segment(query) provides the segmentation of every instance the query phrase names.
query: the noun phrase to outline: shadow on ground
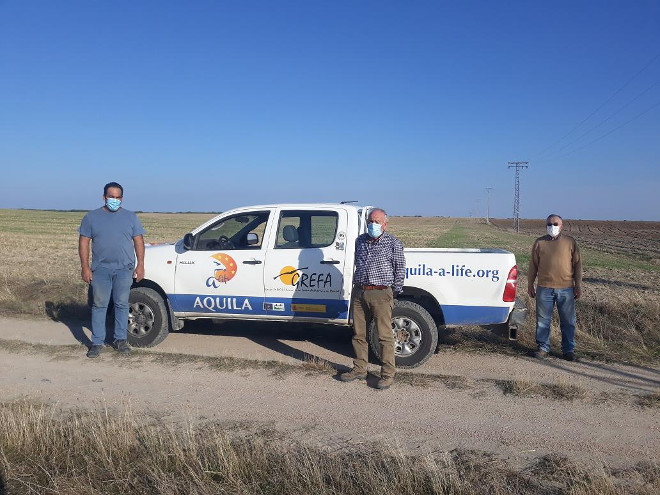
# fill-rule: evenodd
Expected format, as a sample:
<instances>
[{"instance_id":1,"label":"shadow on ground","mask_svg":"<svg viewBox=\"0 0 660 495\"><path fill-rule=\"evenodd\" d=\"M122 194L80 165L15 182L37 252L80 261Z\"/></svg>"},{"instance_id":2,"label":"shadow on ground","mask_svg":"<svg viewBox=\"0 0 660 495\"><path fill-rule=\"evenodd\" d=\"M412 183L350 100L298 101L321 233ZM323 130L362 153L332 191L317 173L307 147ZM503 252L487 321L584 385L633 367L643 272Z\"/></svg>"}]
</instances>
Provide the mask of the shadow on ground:
<instances>
[{"instance_id":1,"label":"shadow on ground","mask_svg":"<svg viewBox=\"0 0 660 495\"><path fill-rule=\"evenodd\" d=\"M0 495L4 495L8 493L7 490L6 486L2 469L0 469Z\"/></svg>"},{"instance_id":2,"label":"shadow on ground","mask_svg":"<svg viewBox=\"0 0 660 495\"><path fill-rule=\"evenodd\" d=\"M319 356L302 351L284 341L301 342L308 342L334 353L350 358L353 354L351 343L352 331L349 327L292 322L223 321L200 320L188 321L182 330L176 332L183 334L217 335L241 337L249 339L255 343L285 356L301 361L320 360ZM339 371L347 370L347 366L331 361L327 362Z\"/></svg>"},{"instance_id":3,"label":"shadow on ground","mask_svg":"<svg viewBox=\"0 0 660 495\"><path fill-rule=\"evenodd\" d=\"M479 327L471 327L467 327L439 328L437 352L447 348L452 348L458 350L473 351L477 351L481 350L515 356L530 356L536 349L527 345L519 340L509 340L508 335L508 328L502 327L494 327L490 330ZM519 330L520 336L523 330Z\"/></svg>"},{"instance_id":4,"label":"shadow on ground","mask_svg":"<svg viewBox=\"0 0 660 495\"><path fill-rule=\"evenodd\" d=\"M538 362L542 365L561 370L566 373L584 377L617 386L635 393L651 393L657 391L660 386L660 371L654 368L639 366L632 366L626 365L626 370L617 366L604 363L584 360L581 359L576 362L569 362L565 361L559 357L554 358L550 357ZM637 373L630 371L631 368L639 370Z\"/></svg>"},{"instance_id":5,"label":"shadow on ground","mask_svg":"<svg viewBox=\"0 0 660 495\"><path fill-rule=\"evenodd\" d=\"M51 320L63 323L66 325L73 336L76 340L87 347L91 346L91 341L82 328L90 328L91 324L91 308L87 305L79 303L61 304L63 303L54 303L50 301L45 301L44 310L46 314Z\"/></svg>"}]
</instances>

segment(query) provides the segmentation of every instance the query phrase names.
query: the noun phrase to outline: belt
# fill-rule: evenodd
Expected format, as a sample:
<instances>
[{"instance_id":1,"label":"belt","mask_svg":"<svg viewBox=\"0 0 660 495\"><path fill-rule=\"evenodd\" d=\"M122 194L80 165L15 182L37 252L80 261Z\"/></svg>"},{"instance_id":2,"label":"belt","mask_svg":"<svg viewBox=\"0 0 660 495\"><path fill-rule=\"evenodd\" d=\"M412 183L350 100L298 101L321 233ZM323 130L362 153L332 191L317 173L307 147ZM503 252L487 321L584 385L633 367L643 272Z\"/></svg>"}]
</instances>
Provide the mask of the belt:
<instances>
[{"instance_id":1,"label":"belt","mask_svg":"<svg viewBox=\"0 0 660 495\"><path fill-rule=\"evenodd\" d=\"M361 288L365 290L383 290L388 288L390 286L382 285L360 285Z\"/></svg>"}]
</instances>

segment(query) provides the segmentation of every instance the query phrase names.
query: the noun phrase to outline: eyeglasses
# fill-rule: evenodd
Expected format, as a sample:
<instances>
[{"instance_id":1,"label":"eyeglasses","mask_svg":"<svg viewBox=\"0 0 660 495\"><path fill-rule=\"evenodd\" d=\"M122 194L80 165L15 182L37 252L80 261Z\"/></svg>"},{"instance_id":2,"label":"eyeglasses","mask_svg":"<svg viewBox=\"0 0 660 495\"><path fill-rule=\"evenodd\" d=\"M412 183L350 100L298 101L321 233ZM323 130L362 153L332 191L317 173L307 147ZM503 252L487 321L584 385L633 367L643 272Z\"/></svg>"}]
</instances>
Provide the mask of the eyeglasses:
<instances>
[{"instance_id":1,"label":"eyeglasses","mask_svg":"<svg viewBox=\"0 0 660 495\"><path fill-rule=\"evenodd\" d=\"M547 223L547 226L559 226L559 223L557 222L553 223Z\"/></svg>"}]
</instances>

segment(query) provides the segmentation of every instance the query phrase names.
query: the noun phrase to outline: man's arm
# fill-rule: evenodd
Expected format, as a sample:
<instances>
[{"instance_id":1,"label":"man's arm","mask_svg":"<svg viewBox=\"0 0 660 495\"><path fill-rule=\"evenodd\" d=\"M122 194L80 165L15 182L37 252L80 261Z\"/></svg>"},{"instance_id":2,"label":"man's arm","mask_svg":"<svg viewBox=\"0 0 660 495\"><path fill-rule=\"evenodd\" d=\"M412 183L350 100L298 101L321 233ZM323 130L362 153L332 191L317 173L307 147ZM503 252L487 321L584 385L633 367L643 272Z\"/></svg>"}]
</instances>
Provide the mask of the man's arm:
<instances>
[{"instance_id":1,"label":"man's arm","mask_svg":"<svg viewBox=\"0 0 660 495\"><path fill-rule=\"evenodd\" d=\"M80 235L79 238L79 254L81 265L81 277L83 281L87 283L91 283L92 279L92 272L89 263L90 248L90 244L91 238Z\"/></svg>"},{"instance_id":2,"label":"man's arm","mask_svg":"<svg viewBox=\"0 0 660 495\"><path fill-rule=\"evenodd\" d=\"M137 260L137 264L134 272L133 277L136 281L136 282L140 282L144 277L144 259L145 249L144 240L142 234L137 236L133 237L133 242Z\"/></svg>"},{"instance_id":3,"label":"man's arm","mask_svg":"<svg viewBox=\"0 0 660 495\"><path fill-rule=\"evenodd\" d=\"M538 245L538 240L533 245L529 263L528 274L528 294L530 297L535 298L536 292L534 284L538 271L539 258Z\"/></svg>"},{"instance_id":4,"label":"man's arm","mask_svg":"<svg viewBox=\"0 0 660 495\"><path fill-rule=\"evenodd\" d=\"M573 257L572 261L573 267L574 289L574 298L579 299L582 294L582 267L581 258L578 247L576 242L574 241Z\"/></svg>"},{"instance_id":5,"label":"man's arm","mask_svg":"<svg viewBox=\"0 0 660 495\"><path fill-rule=\"evenodd\" d=\"M394 277L393 292L395 296L403 292L403 287L405 276L405 266L406 262L404 253L404 249L402 243L396 241L394 249Z\"/></svg>"}]
</instances>

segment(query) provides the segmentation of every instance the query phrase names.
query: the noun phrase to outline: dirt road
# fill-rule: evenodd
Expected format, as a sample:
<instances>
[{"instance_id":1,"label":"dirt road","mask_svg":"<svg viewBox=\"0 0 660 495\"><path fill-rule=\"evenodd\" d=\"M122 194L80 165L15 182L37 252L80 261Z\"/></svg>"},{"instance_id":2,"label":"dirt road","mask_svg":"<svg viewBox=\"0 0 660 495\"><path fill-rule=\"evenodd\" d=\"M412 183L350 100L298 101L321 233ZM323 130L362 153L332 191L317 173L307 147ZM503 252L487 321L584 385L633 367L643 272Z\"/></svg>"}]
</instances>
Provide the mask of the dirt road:
<instances>
[{"instance_id":1,"label":"dirt road","mask_svg":"<svg viewBox=\"0 0 660 495\"><path fill-rule=\"evenodd\" d=\"M298 365L307 358L325 359L339 370L351 366L350 333L332 328L292 329L286 326L243 323L190 325L185 333L172 334L154 350L141 350L126 358L109 349L95 360L85 358L88 329L76 323L0 318L0 394L4 401L22 397L56 403L64 407L125 407L175 422L188 417L195 420L264 425L333 450L376 440L399 445L414 453L445 451L460 448L494 452L515 464L524 465L533 458L553 452L581 462L604 463L611 466L625 466L649 459L660 460L660 416L656 397L650 406L639 399L660 392L660 369L653 367L636 367L585 361L570 363L557 359L537 361L527 357L445 351L433 356L423 367L406 371L389 391L373 390L376 374L365 382L340 383L330 371L312 372ZM199 358L182 359L183 355L278 361L293 366L265 367L242 365L233 370ZM552 387L576 398L568 400L535 392Z\"/></svg>"}]
</instances>

